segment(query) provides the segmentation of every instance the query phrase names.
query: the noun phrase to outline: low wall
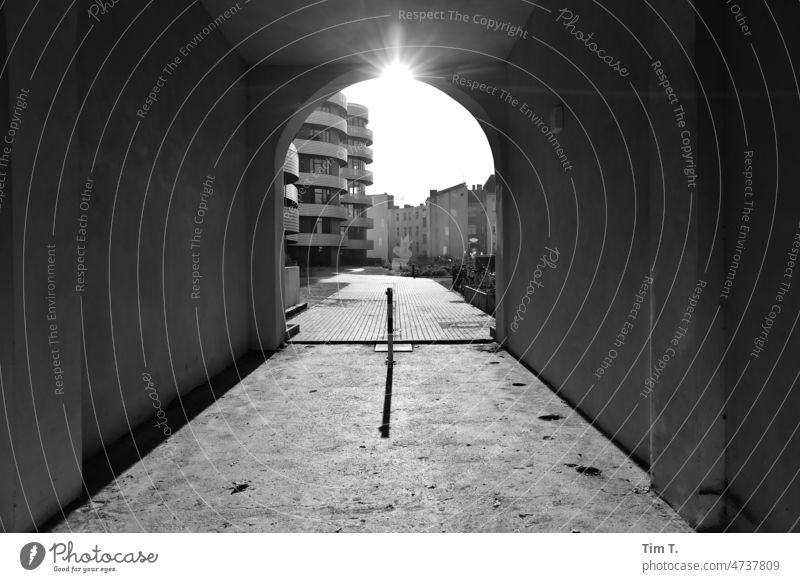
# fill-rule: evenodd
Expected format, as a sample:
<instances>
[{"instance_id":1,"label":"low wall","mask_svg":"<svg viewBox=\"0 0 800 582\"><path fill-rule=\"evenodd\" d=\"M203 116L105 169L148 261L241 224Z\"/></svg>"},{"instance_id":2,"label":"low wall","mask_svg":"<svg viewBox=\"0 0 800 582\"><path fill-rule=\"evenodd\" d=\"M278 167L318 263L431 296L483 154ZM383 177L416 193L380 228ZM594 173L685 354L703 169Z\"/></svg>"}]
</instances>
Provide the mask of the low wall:
<instances>
[{"instance_id":1,"label":"low wall","mask_svg":"<svg viewBox=\"0 0 800 582\"><path fill-rule=\"evenodd\" d=\"M463 286L463 295L466 301L472 305L482 310L483 312L493 316L495 311L495 293L487 293L477 289L467 286Z\"/></svg>"},{"instance_id":2,"label":"low wall","mask_svg":"<svg viewBox=\"0 0 800 582\"><path fill-rule=\"evenodd\" d=\"M287 309L299 303L300 271L299 266L291 266L289 267L284 267L283 290L283 295L284 309Z\"/></svg>"}]
</instances>

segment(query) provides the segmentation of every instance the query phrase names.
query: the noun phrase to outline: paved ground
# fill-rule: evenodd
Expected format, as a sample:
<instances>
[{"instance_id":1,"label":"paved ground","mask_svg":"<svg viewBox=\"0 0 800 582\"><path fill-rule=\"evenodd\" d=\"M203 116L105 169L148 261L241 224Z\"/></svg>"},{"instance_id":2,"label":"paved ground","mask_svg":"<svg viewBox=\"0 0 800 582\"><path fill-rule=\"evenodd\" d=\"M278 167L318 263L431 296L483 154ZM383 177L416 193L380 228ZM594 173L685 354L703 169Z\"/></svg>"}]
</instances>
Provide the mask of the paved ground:
<instances>
[{"instance_id":1,"label":"paved ground","mask_svg":"<svg viewBox=\"0 0 800 582\"><path fill-rule=\"evenodd\" d=\"M292 318L291 322L300 324L300 333L291 340L295 343L320 342L386 342L386 288L393 287L395 315L395 341L430 342L449 342L490 341L489 327L494 326L494 319L464 302L460 295L448 290L433 280L384 275L384 269L355 269L338 274L333 273L327 278L316 278L311 288L314 292L308 310ZM337 291L329 296L317 299L335 287ZM305 302L305 294L301 292Z\"/></svg>"},{"instance_id":2,"label":"paved ground","mask_svg":"<svg viewBox=\"0 0 800 582\"><path fill-rule=\"evenodd\" d=\"M397 354L390 439L379 438L385 374L384 356L367 345L291 345L275 355L180 430L133 465L51 531L264 531L268 532L493 531L547 532L552 531L689 531L688 526L649 490L648 476L496 344L415 346L414 352ZM180 412L172 407L168 419L175 419Z\"/></svg>"}]
</instances>

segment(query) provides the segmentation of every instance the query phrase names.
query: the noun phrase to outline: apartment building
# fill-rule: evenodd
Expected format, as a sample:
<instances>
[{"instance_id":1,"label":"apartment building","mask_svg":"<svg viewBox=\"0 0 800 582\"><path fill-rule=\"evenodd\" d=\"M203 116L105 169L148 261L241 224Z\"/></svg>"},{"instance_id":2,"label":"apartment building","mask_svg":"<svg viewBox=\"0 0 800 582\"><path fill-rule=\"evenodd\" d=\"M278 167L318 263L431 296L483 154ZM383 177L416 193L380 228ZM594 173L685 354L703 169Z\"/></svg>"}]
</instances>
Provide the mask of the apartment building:
<instances>
[{"instance_id":1,"label":"apartment building","mask_svg":"<svg viewBox=\"0 0 800 582\"><path fill-rule=\"evenodd\" d=\"M295 234L288 234L288 252L291 259L302 265L330 266L365 263L367 251L373 247L366 233L373 225L366 212L371 202L365 191L366 186L372 184L372 173L365 168L373 160L372 143L372 131L366 127L369 121L367 108L357 104L349 104L343 93L335 93L327 98L306 120L293 143L299 158L299 179L296 183L299 221L299 231Z\"/></svg>"}]
</instances>

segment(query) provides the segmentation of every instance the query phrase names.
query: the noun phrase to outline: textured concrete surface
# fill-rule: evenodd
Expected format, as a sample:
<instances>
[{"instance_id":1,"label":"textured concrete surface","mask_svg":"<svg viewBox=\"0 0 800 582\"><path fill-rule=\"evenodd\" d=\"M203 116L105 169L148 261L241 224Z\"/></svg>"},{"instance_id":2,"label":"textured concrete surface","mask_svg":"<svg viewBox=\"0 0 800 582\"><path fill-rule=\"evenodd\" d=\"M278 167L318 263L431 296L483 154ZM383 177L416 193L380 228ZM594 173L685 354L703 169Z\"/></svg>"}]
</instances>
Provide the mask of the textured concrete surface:
<instances>
[{"instance_id":1,"label":"textured concrete surface","mask_svg":"<svg viewBox=\"0 0 800 582\"><path fill-rule=\"evenodd\" d=\"M386 367L384 354L376 354L371 346L292 345L273 356L201 414L72 513L52 531L269 531L273 532L488 531L552 532L557 531L688 531L688 525L650 491L647 475L498 345L417 345L412 353L396 354L390 439L379 437Z\"/></svg>"},{"instance_id":2,"label":"textured concrete surface","mask_svg":"<svg viewBox=\"0 0 800 582\"><path fill-rule=\"evenodd\" d=\"M364 269L351 269L320 280L321 284L336 285L338 290L328 298L310 305L310 309L291 320L300 325L300 333L292 339L293 343L314 342L365 342L386 341L387 288L393 288L395 341L490 341L489 328L494 326L494 318L464 302L461 295L448 290L434 280L386 275L384 269L368 268Z\"/></svg>"}]
</instances>

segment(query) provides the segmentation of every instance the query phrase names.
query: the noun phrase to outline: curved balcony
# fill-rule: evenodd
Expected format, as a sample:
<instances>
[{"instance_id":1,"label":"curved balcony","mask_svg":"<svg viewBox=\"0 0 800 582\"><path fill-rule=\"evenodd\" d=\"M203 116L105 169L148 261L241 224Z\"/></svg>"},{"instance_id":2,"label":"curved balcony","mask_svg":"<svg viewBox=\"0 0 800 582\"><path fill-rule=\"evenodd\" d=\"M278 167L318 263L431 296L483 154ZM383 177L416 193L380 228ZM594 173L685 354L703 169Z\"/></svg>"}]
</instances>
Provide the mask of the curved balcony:
<instances>
[{"instance_id":1,"label":"curved balcony","mask_svg":"<svg viewBox=\"0 0 800 582\"><path fill-rule=\"evenodd\" d=\"M285 240L290 244L296 244L299 235L297 234L286 234L285 236Z\"/></svg>"},{"instance_id":2,"label":"curved balcony","mask_svg":"<svg viewBox=\"0 0 800 582\"><path fill-rule=\"evenodd\" d=\"M348 153L347 149L337 144L319 141L300 139L296 139L293 143L299 154L310 155L332 158L346 164L348 160Z\"/></svg>"},{"instance_id":3,"label":"curved balcony","mask_svg":"<svg viewBox=\"0 0 800 582\"><path fill-rule=\"evenodd\" d=\"M297 188L292 184L288 184L290 185L285 185L284 190L284 197L296 203L298 202L298 193Z\"/></svg>"},{"instance_id":4,"label":"curved balcony","mask_svg":"<svg viewBox=\"0 0 800 582\"><path fill-rule=\"evenodd\" d=\"M369 185L373 184L373 172L366 170L360 170L349 168L342 168L340 171L340 176L344 178L348 181L359 181Z\"/></svg>"},{"instance_id":5,"label":"curved balcony","mask_svg":"<svg viewBox=\"0 0 800 582\"><path fill-rule=\"evenodd\" d=\"M368 164L373 162L373 150L365 145L347 145L347 152L349 157L355 157L367 160Z\"/></svg>"},{"instance_id":6,"label":"curved balcony","mask_svg":"<svg viewBox=\"0 0 800 582\"><path fill-rule=\"evenodd\" d=\"M372 218L362 217L358 217L350 219L342 225L348 227L374 229L374 221Z\"/></svg>"},{"instance_id":7,"label":"curved balcony","mask_svg":"<svg viewBox=\"0 0 800 582\"><path fill-rule=\"evenodd\" d=\"M368 146L373 144L373 132L369 128L347 125L347 135L355 138L362 139L366 141Z\"/></svg>"},{"instance_id":8,"label":"curved balcony","mask_svg":"<svg viewBox=\"0 0 800 582\"><path fill-rule=\"evenodd\" d=\"M308 186L315 186L332 188L340 190L347 190L347 180L343 177L325 174L315 174L300 172L300 180L296 183L297 187Z\"/></svg>"},{"instance_id":9,"label":"curved balcony","mask_svg":"<svg viewBox=\"0 0 800 582\"><path fill-rule=\"evenodd\" d=\"M348 103L347 105L348 117L358 117L363 119L369 122L369 111L367 107L363 105L355 103Z\"/></svg>"},{"instance_id":10,"label":"curved balcony","mask_svg":"<svg viewBox=\"0 0 800 582\"><path fill-rule=\"evenodd\" d=\"M344 109L345 110L349 110L349 105L346 97L342 92L337 92L329 97L324 101L332 103Z\"/></svg>"},{"instance_id":11,"label":"curved balcony","mask_svg":"<svg viewBox=\"0 0 800 582\"><path fill-rule=\"evenodd\" d=\"M283 222L284 230L287 234L298 233L300 229L299 226L299 208L284 207L283 212Z\"/></svg>"},{"instance_id":12,"label":"curved balcony","mask_svg":"<svg viewBox=\"0 0 800 582\"><path fill-rule=\"evenodd\" d=\"M348 133L348 128L346 120L338 115L331 113L319 111L313 111L306 120L305 123L320 126L324 128L331 128L336 129L346 134Z\"/></svg>"},{"instance_id":13,"label":"curved balcony","mask_svg":"<svg viewBox=\"0 0 800 582\"><path fill-rule=\"evenodd\" d=\"M374 250L374 240L357 240L345 239L343 243L343 248L351 250Z\"/></svg>"},{"instance_id":14,"label":"curved balcony","mask_svg":"<svg viewBox=\"0 0 800 582\"><path fill-rule=\"evenodd\" d=\"M299 179L299 157L297 148L291 143L286 154L283 170L284 174L284 184L291 184L295 182Z\"/></svg>"},{"instance_id":15,"label":"curved balcony","mask_svg":"<svg viewBox=\"0 0 800 582\"><path fill-rule=\"evenodd\" d=\"M373 206L371 197L364 195L355 195L347 192L340 194L340 202L343 203L360 205L369 206Z\"/></svg>"},{"instance_id":16,"label":"curved balcony","mask_svg":"<svg viewBox=\"0 0 800 582\"><path fill-rule=\"evenodd\" d=\"M305 217L343 219L341 220L348 219L346 209L340 206L320 204L301 204L299 206L299 215Z\"/></svg>"},{"instance_id":17,"label":"curved balcony","mask_svg":"<svg viewBox=\"0 0 800 582\"><path fill-rule=\"evenodd\" d=\"M343 242L342 236L338 234L300 233L292 236L296 237L296 246L310 246L337 247L342 246Z\"/></svg>"}]
</instances>

